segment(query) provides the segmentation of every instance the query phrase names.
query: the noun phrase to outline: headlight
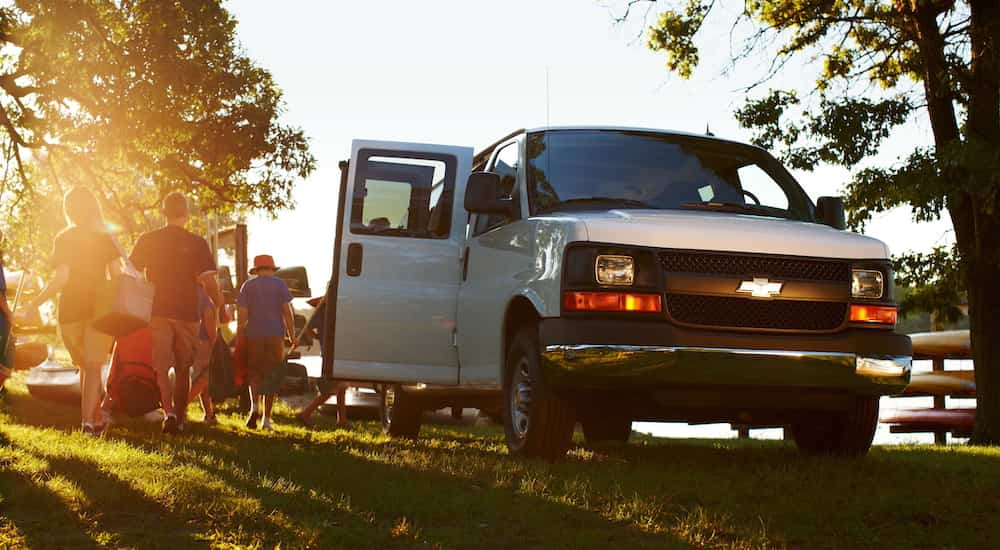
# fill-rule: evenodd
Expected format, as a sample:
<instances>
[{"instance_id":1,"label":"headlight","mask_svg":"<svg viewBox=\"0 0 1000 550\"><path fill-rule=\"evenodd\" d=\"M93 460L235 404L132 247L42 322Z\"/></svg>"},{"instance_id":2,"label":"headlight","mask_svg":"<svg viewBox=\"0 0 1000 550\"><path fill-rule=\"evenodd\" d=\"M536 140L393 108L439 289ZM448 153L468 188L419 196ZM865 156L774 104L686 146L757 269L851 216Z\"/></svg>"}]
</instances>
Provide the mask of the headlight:
<instances>
[{"instance_id":1,"label":"headlight","mask_svg":"<svg viewBox=\"0 0 1000 550\"><path fill-rule=\"evenodd\" d=\"M884 293L884 277L882 271L874 270L856 269L852 271L852 297L866 299L881 299Z\"/></svg>"},{"instance_id":2,"label":"headlight","mask_svg":"<svg viewBox=\"0 0 1000 550\"><path fill-rule=\"evenodd\" d=\"M633 285L635 276L635 263L633 257L620 255L597 255L595 265L595 272L598 283L602 285L625 286L629 286Z\"/></svg>"}]
</instances>

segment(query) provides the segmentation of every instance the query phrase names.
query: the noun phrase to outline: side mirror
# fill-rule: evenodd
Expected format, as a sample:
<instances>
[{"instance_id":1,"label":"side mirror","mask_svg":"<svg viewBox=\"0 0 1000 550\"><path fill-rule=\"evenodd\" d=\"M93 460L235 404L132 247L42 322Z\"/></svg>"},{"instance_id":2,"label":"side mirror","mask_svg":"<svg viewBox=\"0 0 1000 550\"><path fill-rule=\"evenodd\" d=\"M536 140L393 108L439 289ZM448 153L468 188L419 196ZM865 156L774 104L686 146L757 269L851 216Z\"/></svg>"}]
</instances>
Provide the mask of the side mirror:
<instances>
[{"instance_id":1,"label":"side mirror","mask_svg":"<svg viewBox=\"0 0 1000 550\"><path fill-rule=\"evenodd\" d=\"M464 206L468 212L478 214L497 214L509 217L514 214L514 203L512 199L504 197L501 187L501 179L499 175L491 172L473 172L468 179L465 195Z\"/></svg>"},{"instance_id":2,"label":"side mirror","mask_svg":"<svg viewBox=\"0 0 1000 550\"><path fill-rule=\"evenodd\" d=\"M838 197L820 197L817 202L815 210L815 215L818 221L839 230L845 230L847 226L846 221L845 206L842 198Z\"/></svg>"}]
</instances>

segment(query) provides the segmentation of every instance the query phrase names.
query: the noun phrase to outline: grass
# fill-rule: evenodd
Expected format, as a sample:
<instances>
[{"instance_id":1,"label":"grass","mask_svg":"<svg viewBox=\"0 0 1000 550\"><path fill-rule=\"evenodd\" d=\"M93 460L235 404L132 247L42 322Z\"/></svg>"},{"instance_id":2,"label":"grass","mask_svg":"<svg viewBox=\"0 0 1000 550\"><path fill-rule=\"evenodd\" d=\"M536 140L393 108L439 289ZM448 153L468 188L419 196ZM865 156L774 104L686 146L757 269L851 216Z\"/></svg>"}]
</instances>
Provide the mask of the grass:
<instances>
[{"instance_id":1,"label":"grass","mask_svg":"<svg viewBox=\"0 0 1000 550\"><path fill-rule=\"evenodd\" d=\"M361 423L351 431L335 430L326 418L314 432L291 426L289 408L281 408L276 433L247 432L237 414L223 414L221 426L209 429L192 421L189 435L164 439L153 426L137 422L118 428L108 437L95 441L74 433L77 410L30 399L19 374L9 385L9 395L0 407L0 548L173 548L394 548L623 548L656 547L758 548L999 547L1000 536L1000 450L965 447L878 447L864 460L805 458L782 442L660 441L648 437L628 446L589 451L579 448L560 464L516 460L508 456L496 427L426 426L420 441L395 441L382 436L374 423Z\"/></svg>"}]
</instances>

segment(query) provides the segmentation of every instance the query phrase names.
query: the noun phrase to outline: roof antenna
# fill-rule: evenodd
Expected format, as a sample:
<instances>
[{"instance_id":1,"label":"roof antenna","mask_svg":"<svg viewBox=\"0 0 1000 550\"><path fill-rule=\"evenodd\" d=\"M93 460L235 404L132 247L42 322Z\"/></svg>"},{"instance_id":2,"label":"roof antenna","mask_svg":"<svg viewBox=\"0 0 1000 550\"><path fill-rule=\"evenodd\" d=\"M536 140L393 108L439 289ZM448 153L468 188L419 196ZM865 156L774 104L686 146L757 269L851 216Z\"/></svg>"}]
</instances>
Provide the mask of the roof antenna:
<instances>
[{"instance_id":1,"label":"roof antenna","mask_svg":"<svg viewBox=\"0 0 1000 550\"><path fill-rule=\"evenodd\" d=\"M708 123L706 123L706 126L705 135L712 137L715 137L715 134L712 132L711 131Z\"/></svg>"}]
</instances>

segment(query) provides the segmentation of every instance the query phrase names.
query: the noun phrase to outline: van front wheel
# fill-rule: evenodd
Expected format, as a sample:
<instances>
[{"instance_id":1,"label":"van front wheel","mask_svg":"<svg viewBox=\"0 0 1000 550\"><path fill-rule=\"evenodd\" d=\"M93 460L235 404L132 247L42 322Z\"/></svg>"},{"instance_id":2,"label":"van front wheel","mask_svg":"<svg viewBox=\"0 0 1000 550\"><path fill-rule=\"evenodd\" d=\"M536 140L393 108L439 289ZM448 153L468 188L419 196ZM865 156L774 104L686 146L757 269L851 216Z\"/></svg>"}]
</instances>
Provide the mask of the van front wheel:
<instances>
[{"instance_id":1,"label":"van front wheel","mask_svg":"<svg viewBox=\"0 0 1000 550\"><path fill-rule=\"evenodd\" d=\"M391 437L414 438L418 437L421 425L423 411L419 404L417 396L404 391L400 385L389 385L383 387L381 391L380 410L380 415L383 432Z\"/></svg>"},{"instance_id":2,"label":"van front wheel","mask_svg":"<svg viewBox=\"0 0 1000 550\"><path fill-rule=\"evenodd\" d=\"M540 358L540 349L536 326L521 328L514 337L508 350L504 379L504 424L507 446L512 455L545 459L550 461L562 458L570 447L575 423L574 409L570 403L556 393L546 384L541 375Z\"/></svg>"},{"instance_id":3,"label":"van front wheel","mask_svg":"<svg viewBox=\"0 0 1000 550\"><path fill-rule=\"evenodd\" d=\"M879 413L879 397L859 397L845 410L834 412L825 412L809 415L792 424L792 432L798 448L807 454L820 455L834 455L856 457L866 455L871 446L878 423Z\"/></svg>"}]
</instances>

